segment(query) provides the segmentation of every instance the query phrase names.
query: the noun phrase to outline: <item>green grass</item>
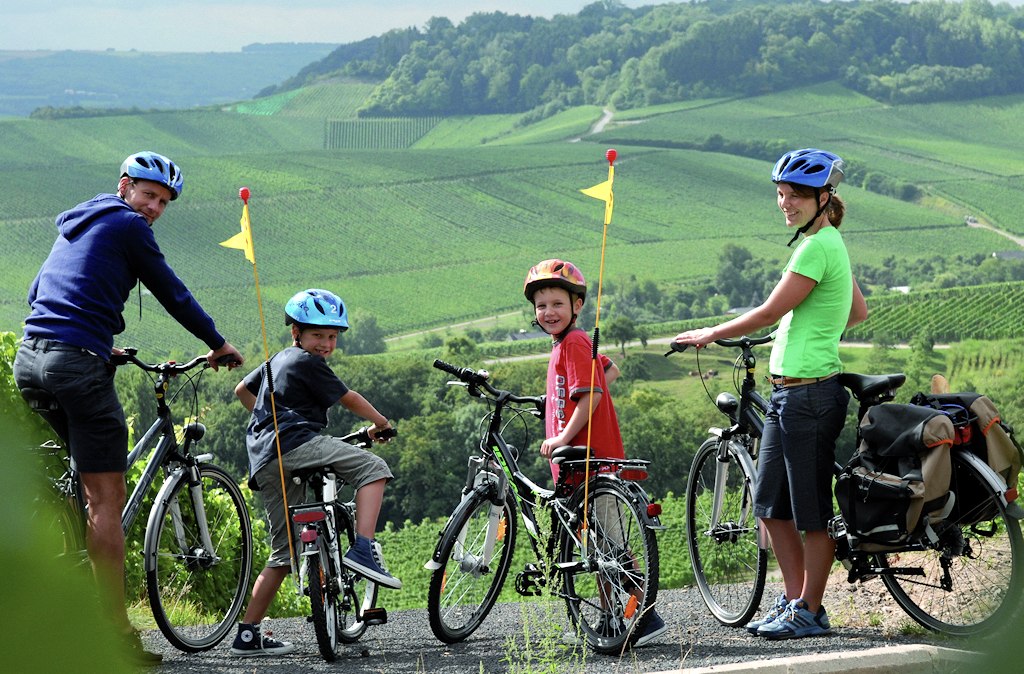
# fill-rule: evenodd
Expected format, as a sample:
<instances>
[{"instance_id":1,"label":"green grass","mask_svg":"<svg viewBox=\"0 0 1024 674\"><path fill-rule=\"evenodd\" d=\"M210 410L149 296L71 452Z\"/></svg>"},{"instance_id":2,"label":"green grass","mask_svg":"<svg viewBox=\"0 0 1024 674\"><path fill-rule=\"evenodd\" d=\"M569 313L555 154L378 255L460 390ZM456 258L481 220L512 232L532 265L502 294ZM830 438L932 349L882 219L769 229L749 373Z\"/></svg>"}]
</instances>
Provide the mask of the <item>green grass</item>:
<instances>
[{"instance_id":1,"label":"green grass","mask_svg":"<svg viewBox=\"0 0 1024 674\"><path fill-rule=\"evenodd\" d=\"M115 185L117 164L127 153L145 146L170 155L185 169L185 193L154 227L168 260L235 343L258 342L260 328L252 270L239 253L216 245L238 231L238 187L248 186L264 308L272 317L297 287L321 286L335 289L350 305L354 316L373 314L387 334L397 335L522 310L521 283L525 268L553 255L573 260L596 282L603 251L606 279L634 276L670 286L712 279L723 246L737 243L780 265L790 254L768 176L770 162L735 156L628 144L652 141L699 140L714 132L736 142L789 138L794 145L821 144L846 154L861 167L918 182L940 198L914 205L843 185L849 211L842 227L853 259L866 264L956 252L989 254L1015 245L993 233L964 226L962 209L1009 222L1024 208L1023 198L1004 175L1024 172L1019 136L1002 133L1024 106L1024 99L1004 98L952 105L885 107L833 84L753 99L698 101L629 112L633 122L575 144L564 141L586 132L602 113L596 106L577 108L521 129L514 115L439 120L409 149L323 149L327 101L360 98L358 84L321 84L275 101L276 115L250 115L205 111L57 121L0 121L0 184L7 194L27 197L0 199L0 318L0 327L17 331L26 311L24 292L53 241L56 213ZM127 332L118 340L157 353L196 347L151 298L144 297L140 322L134 294L129 303ZM605 233L602 204L578 192L607 179L607 147L617 148L614 216ZM995 129L970 128L964 111ZM361 144L386 143L369 136ZM270 320L272 340L280 325Z\"/></svg>"}]
</instances>

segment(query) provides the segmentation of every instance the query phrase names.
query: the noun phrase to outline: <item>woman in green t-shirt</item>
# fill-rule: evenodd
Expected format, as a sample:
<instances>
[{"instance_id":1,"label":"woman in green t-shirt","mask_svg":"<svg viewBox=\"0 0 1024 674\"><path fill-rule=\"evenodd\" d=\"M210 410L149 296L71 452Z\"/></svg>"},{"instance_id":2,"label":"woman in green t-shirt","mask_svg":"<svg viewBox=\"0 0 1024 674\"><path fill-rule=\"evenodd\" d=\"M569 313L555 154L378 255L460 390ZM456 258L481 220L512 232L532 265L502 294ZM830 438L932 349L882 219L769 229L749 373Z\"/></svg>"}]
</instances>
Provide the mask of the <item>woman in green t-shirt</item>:
<instances>
[{"instance_id":1,"label":"woman in green t-shirt","mask_svg":"<svg viewBox=\"0 0 1024 674\"><path fill-rule=\"evenodd\" d=\"M767 300L749 312L717 326L684 332L675 337L676 343L701 347L719 339L737 337L779 324L770 359L772 392L759 454L755 511L768 533L784 580L784 591L764 616L747 624L746 631L772 640L823 635L831 631L827 614L821 603L834 554L834 542L827 534L827 523L833 517L831 485L836 440L844 424L849 395L836 376L842 369L837 349L843 330L867 318L867 306L852 273L846 248L839 231L846 205L834 191L843 178L843 162L837 155L811 148L785 153L775 166L771 177L777 188L777 200L788 227L798 228L788 245L804 235Z\"/></svg>"}]
</instances>

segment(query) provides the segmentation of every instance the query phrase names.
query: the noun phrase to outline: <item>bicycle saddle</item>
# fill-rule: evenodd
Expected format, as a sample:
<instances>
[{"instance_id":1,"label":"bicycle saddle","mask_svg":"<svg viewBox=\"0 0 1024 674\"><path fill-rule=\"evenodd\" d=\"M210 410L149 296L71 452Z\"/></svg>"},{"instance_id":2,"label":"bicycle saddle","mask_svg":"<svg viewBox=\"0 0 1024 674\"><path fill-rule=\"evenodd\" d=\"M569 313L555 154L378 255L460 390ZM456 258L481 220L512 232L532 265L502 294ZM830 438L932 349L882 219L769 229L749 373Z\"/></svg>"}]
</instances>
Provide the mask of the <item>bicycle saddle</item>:
<instances>
[{"instance_id":1,"label":"bicycle saddle","mask_svg":"<svg viewBox=\"0 0 1024 674\"><path fill-rule=\"evenodd\" d=\"M50 412L59 410L59 404L55 397L49 392L45 390L31 387L21 388L21 394L24 399L32 410L38 412Z\"/></svg>"},{"instance_id":2,"label":"bicycle saddle","mask_svg":"<svg viewBox=\"0 0 1024 674\"><path fill-rule=\"evenodd\" d=\"M570 446L566 445L555 449L552 453L551 458L552 463L556 464L560 464L565 461L570 461L583 460L586 458L587 446Z\"/></svg>"},{"instance_id":3,"label":"bicycle saddle","mask_svg":"<svg viewBox=\"0 0 1024 674\"><path fill-rule=\"evenodd\" d=\"M890 399L894 396L895 392L906 380L906 375L902 373L879 375L867 375L851 373L840 373L839 378L840 383L851 391L852 395L859 401L886 397Z\"/></svg>"}]
</instances>

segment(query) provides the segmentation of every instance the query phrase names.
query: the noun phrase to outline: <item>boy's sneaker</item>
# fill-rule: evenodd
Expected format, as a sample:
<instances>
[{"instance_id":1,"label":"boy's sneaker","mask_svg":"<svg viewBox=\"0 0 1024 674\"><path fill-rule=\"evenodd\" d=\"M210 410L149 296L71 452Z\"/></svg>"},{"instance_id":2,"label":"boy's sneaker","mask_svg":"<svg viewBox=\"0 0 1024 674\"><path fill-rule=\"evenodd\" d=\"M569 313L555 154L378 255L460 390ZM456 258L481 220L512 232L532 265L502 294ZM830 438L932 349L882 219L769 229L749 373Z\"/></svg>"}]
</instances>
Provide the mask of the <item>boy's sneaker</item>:
<instances>
[{"instance_id":1,"label":"boy's sneaker","mask_svg":"<svg viewBox=\"0 0 1024 674\"><path fill-rule=\"evenodd\" d=\"M656 611L652 610L652 614L646 626L641 633L634 645L635 647L639 647L643 646L667 631L668 627L660 616Z\"/></svg>"},{"instance_id":2,"label":"boy's sneaker","mask_svg":"<svg viewBox=\"0 0 1024 674\"><path fill-rule=\"evenodd\" d=\"M403 586L400 580L390 575L385 566L379 546L376 542L358 535L355 543L345 554L342 561L344 566L378 584L393 589L399 589Z\"/></svg>"},{"instance_id":3,"label":"boy's sneaker","mask_svg":"<svg viewBox=\"0 0 1024 674\"><path fill-rule=\"evenodd\" d=\"M824 635L830 633L830 624L824 606L820 606L816 614L809 611L805 600L797 599L790 602L781 616L773 622L761 626L758 630L757 635L772 640L799 638Z\"/></svg>"},{"instance_id":4,"label":"boy's sneaker","mask_svg":"<svg viewBox=\"0 0 1024 674\"><path fill-rule=\"evenodd\" d=\"M760 627L773 622L782 615L789 603L785 594L780 594L774 604L762 618L748 622L744 627L747 632L753 635L757 635Z\"/></svg>"},{"instance_id":5,"label":"boy's sneaker","mask_svg":"<svg viewBox=\"0 0 1024 674\"><path fill-rule=\"evenodd\" d=\"M238 631L230 651L232 655L244 657L256 656L283 655L295 651L295 646L290 642L282 642L272 638L272 634L269 630L262 634L260 624L251 624L239 623Z\"/></svg>"}]
</instances>

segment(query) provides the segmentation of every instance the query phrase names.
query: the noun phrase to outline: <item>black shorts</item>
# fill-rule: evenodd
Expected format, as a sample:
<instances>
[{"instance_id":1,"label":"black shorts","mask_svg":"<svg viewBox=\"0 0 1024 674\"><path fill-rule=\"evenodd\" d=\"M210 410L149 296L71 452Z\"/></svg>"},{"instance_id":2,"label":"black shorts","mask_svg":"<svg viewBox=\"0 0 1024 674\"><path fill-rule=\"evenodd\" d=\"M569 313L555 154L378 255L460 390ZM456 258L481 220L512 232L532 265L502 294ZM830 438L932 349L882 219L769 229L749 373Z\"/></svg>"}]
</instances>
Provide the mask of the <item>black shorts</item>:
<instances>
[{"instance_id":1,"label":"black shorts","mask_svg":"<svg viewBox=\"0 0 1024 674\"><path fill-rule=\"evenodd\" d=\"M67 446L78 470L85 473L112 472L125 472L127 468L127 448L128 432L124 412L114 388L114 367L99 357L81 348L45 339L26 339L20 347L13 367L16 384L21 389L30 387L47 391L57 400L60 409L43 415Z\"/></svg>"}]
</instances>

